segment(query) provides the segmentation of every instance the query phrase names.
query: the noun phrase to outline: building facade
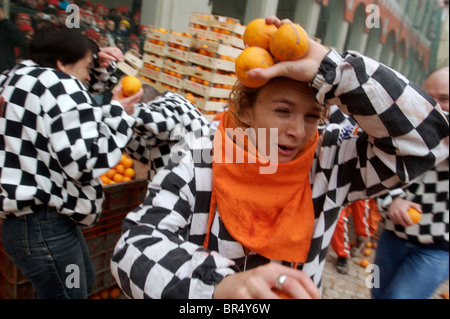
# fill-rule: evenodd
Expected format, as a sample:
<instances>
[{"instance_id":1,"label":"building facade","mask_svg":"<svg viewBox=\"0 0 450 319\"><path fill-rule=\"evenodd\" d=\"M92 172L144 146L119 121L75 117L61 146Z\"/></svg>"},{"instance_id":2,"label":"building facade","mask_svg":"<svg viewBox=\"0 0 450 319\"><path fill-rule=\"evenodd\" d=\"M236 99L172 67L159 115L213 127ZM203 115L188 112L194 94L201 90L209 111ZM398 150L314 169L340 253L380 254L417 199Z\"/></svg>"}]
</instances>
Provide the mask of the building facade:
<instances>
[{"instance_id":1,"label":"building facade","mask_svg":"<svg viewBox=\"0 0 450 319\"><path fill-rule=\"evenodd\" d=\"M142 0L142 23L160 26L165 28L183 31L187 30L191 11L218 14L238 19L245 25L253 19L273 15L283 18L287 18L302 25L310 36L320 39L324 45L335 48L339 51L355 50L380 61L397 70L420 85L428 73L438 67L448 64L448 1L436 0Z\"/></svg>"},{"instance_id":2,"label":"building facade","mask_svg":"<svg viewBox=\"0 0 450 319\"><path fill-rule=\"evenodd\" d=\"M155 26L180 32L188 31L191 14L195 12L220 15L237 19L244 25L257 18L273 15L289 19L302 25L310 36L321 40L324 45L335 48L341 52L345 50L355 50L382 62L398 71L416 83L421 84L428 73L449 63L449 27L448 0L89 0L94 4L103 4L109 8L128 7L131 14L140 10L140 24ZM12 4L26 2L21 0L0 0L3 6L7 8ZM87 0L77 0L76 3L85 3Z\"/></svg>"}]
</instances>

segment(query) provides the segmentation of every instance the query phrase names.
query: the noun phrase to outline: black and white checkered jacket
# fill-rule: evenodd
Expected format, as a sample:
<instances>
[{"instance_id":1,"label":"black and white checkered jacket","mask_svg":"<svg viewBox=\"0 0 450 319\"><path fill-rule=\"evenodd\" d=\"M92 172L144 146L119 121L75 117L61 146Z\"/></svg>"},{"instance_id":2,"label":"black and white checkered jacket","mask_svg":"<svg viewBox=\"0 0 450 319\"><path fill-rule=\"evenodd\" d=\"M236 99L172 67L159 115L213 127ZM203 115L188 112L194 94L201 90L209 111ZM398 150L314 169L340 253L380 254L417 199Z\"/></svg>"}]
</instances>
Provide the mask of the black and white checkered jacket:
<instances>
[{"instance_id":1,"label":"black and white checkered jacket","mask_svg":"<svg viewBox=\"0 0 450 319\"><path fill-rule=\"evenodd\" d=\"M4 112L0 116L0 217L6 218L32 213L31 207L35 205L46 205L56 207L60 213L68 215L83 227L89 227L97 222L103 207L104 199L100 176L119 162L126 145L138 143L140 135L134 134L148 135L147 130L154 132L158 130L155 123L164 116L164 126L161 131L172 130L169 109L153 111L147 104L136 104L134 116L129 116L116 100L107 105L98 106L84 85L76 78L50 68L43 68L28 60L15 67L11 72L0 75L0 94L6 102ZM150 157L148 148L138 148L142 162L148 161ZM101 76L98 81L107 83L108 79L105 70L98 69L95 76ZM192 110L196 115L190 117L200 117L198 110ZM94 80L90 84L100 88L101 84L96 86ZM180 104L178 96L174 105ZM184 115L188 116L189 112L184 111Z\"/></svg>"},{"instance_id":2,"label":"black and white checkered jacket","mask_svg":"<svg viewBox=\"0 0 450 319\"><path fill-rule=\"evenodd\" d=\"M397 189L377 198L377 202L384 221L384 228L395 233L399 237L420 245L422 244L449 251L449 160L448 158L415 180L411 185L404 189ZM393 223L388 217L387 210L393 199L398 196L421 205L422 205L422 217L419 223L415 225L407 227Z\"/></svg>"},{"instance_id":3,"label":"black and white checkered jacket","mask_svg":"<svg viewBox=\"0 0 450 319\"><path fill-rule=\"evenodd\" d=\"M124 148L133 134L134 118L128 115L117 101L100 107L96 104L86 88L78 79L54 69L41 67L29 59L18 65L9 72L0 76L0 94L6 101L4 114L0 117L0 184L0 217L20 216L31 213L31 207L37 205L55 206L60 213L69 215L82 226L90 226L97 221L103 206L103 192L99 176L119 161Z\"/></svg>"},{"instance_id":4,"label":"black and white checkered jacket","mask_svg":"<svg viewBox=\"0 0 450 319\"><path fill-rule=\"evenodd\" d=\"M322 64L318 74L312 84L317 93L319 103L336 104L345 112L352 115L362 128L357 135L352 134L354 128L345 128L336 124L319 127L320 138L310 175L315 216L314 228L307 262L299 267L320 287L327 252L341 208L349 202L371 197L404 185L448 156L448 147L442 140L449 135L448 123L434 106L436 102L418 87L399 74L376 62L355 52L342 56L331 50ZM211 229L208 250L202 247L207 229L211 191L213 186L211 157L212 141L218 123L213 121L210 125L189 129L183 134L184 140L179 142L167 167L161 168L149 185L147 197L142 205L127 215L123 225L123 233L116 246L111 265L112 272L123 291L131 298L211 298L215 287L225 276L269 262L262 257L251 252L246 256L243 247L230 236L216 212ZM164 128L164 118L159 128ZM189 109L190 104L180 105Z\"/></svg>"}]
</instances>

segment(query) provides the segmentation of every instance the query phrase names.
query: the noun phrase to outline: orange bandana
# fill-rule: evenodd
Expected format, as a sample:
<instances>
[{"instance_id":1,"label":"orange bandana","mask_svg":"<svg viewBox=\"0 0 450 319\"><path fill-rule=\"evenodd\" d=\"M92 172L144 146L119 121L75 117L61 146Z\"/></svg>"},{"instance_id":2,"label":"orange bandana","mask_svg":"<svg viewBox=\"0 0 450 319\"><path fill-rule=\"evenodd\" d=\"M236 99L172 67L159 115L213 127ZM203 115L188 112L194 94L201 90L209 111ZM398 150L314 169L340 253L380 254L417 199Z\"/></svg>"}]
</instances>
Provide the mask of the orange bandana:
<instances>
[{"instance_id":1,"label":"orange bandana","mask_svg":"<svg viewBox=\"0 0 450 319\"><path fill-rule=\"evenodd\" d=\"M222 146L222 161L216 159L213 163L213 190L212 194L208 229L210 230L213 218L217 207L221 219L230 235L245 247L269 259L281 260L290 262L305 263L309 251L314 222L314 213L309 175L318 141L318 131L307 144L300 155L291 162L278 164L278 168L274 174L260 174L260 166L268 166L254 159L250 160L252 154L246 150L244 163L225 163L225 144L230 149L231 143L234 153L239 146L225 133L225 127L234 128L230 119L231 115L229 111L224 114L218 127L219 135L222 139L219 143L214 142L214 147ZM209 231L203 246L208 247Z\"/></svg>"}]
</instances>

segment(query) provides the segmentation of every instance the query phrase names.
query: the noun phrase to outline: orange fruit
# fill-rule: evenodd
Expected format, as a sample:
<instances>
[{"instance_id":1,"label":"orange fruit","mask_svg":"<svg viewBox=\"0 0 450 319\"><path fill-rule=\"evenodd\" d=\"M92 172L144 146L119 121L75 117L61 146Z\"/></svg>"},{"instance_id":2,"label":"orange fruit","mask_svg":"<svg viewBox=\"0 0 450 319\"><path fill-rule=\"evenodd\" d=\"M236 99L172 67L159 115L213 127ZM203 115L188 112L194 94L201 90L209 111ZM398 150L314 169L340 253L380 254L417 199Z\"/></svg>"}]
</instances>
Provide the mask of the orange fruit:
<instances>
[{"instance_id":1,"label":"orange fruit","mask_svg":"<svg viewBox=\"0 0 450 319\"><path fill-rule=\"evenodd\" d=\"M122 81L122 91L124 95L128 97L133 95L137 93L142 87L142 83L141 82L137 77L131 76L125 76Z\"/></svg>"},{"instance_id":2,"label":"orange fruit","mask_svg":"<svg viewBox=\"0 0 450 319\"><path fill-rule=\"evenodd\" d=\"M412 207L410 207L407 212L408 212L409 215L414 224L420 223L419 222L422 216L420 212L416 209Z\"/></svg>"},{"instance_id":3,"label":"orange fruit","mask_svg":"<svg viewBox=\"0 0 450 319\"><path fill-rule=\"evenodd\" d=\"M112 180L105 175L101 175L103 176L100 176L101 181L103 185L109 185L111 181Z\"/></svg>"},{"instance_id":4,"label":"orange fruit","mask_svg":"<svg viewBox=\"0 0 450 319\"><path fill-rule=\"evenodd\" d=\"M364 249L363 255L367 257L368 257L372 254L372 250L369 248L365 248L367 249Z\"/></svg>"},{"instance_id":5,"label":"orange fruit","mask_svg":"<svg viewBox=\"0 0 450 319\"><path fill-rule=\"evenodd\" d=\"M127 177L129 177L131 180L135 175L135 171L134 169L130 167L131 168L126 168L123 174Z\"/></svg>"},{"instance_id":6,"label":"orange fruit","mask_svg":"<svg viewBox=\"0 0 450 319\"><path fill-rule=\"evenodd\" d=\"M361 267L365 268L370 265L370 262L366 259L361 259L359 263L358 263Z\"/></svg>"},{"instance_id":7,"label":"orange fruit","mask_svg":"<svg viewBox=\"0 0 450 319\"><path fill-rule=\"evenodd\" d=\"M281 291L275 290L277 289L272 289L272 291L276 293L281 299L292 299L289 295Z\"/></svg>"},{"instance_id":8,"label":"orange fruit","mask_svg":"<svg viewBox=\"0 0 450 319\"><path fill-rule=\"evenodd\" d=\"M274 65L274 60L270 53L266 50L259 47L253 46L247 48L243 50L236 60L235 64L236 74L238 78L241 83L248 87L253 88L259 87L265 85L268 81L259 80L255 79L250 79L248 76L248 71L255 68L266 68Z\"/></svg>"},{"instance_id":9,"label":"orange fruit","mask_svg":"<svg viewBox=\"0 0 450 319\"><path fill-rule=\"evenodd\" d=\"M120 294L121 292L119 288L118 287L114 287L109 290L109 296L112 298L117 298Z\"/></svg>"},{"instance_id":10,"label":"orange fruit","mask_svg":"<svg viewBox=\"0 0 450 319\"><path fill-rule=\"evenodd\" d=\"M306 32L300 25L292 23L288 23L282 25L272 37L270 43L270 52L274 57L280 61L290 61L297 60L303 57L307 52L309 48L309 38Z\"/></svg>"},{"instance_id":11,"label":"orange fruit","mask_svg":"<svg viewBox=\"0 0 450 319\"><path fill-rule=\"evenodd\" d=\"M114 167L116 171L119 174L123 174L125 170L125 169L124 165L120 164L118 164Z\"/></svg>"},{"instance_id":12,"label":"orange fruit","mask_svg":"<svg viewBox=\"0 0 450 319\"><path fill-rule=\"evenodd\" d=\"M124 176L121 174L118 173L114 175L113 180L114 182L119 183L123 181Z\"/></svg>"},{"instance_id":13,"label":"orange fruit","mask_svg":"<svg viewBox=\"0 0 450 319\"><path fill-rule=\"evenodd\" d=\"M123 176L122 182L127 182L133 180L131 178L127 176Z\"/></svg>"},{"instance_id":14,"label":"orange fruit","mask_svg":"<svg viewBox=\"0 0 450 319\"><path fill-rule=\"evenodd\" d=\"M127 157L123 159L122 159L120 163L125 169L133 167L134 164L132 159Z\"/></svg>"},{"instance_id":15,"label":"orange fruit","mask_svg":"<svg viewBox=\"0 0 450 319\"><path fill-rule=\"evenodd\" d=\"M103 299L107 299L109 295L108 291L109 290L105 289L99 292L99 294L100 298Z\"/></svg>"},{"instance_id":16,"label":"orange fruit","mask_svg":"<svg viewBox=\"0 0 450 319\"><path fill-rule=\"evenodd\" d=\"M109 177L107 178L112 179L117 172L113 167L112 169L111 169L107 172L105 173L106 177Z\"/></svg>"},{"instance_id":17,"label":"orange fruit","mask_svg":"<svg viewBox=\"0 0 450 319\"><path fill-rule=\"evenodd\" d=\"M259 18L252 21L246 27L243 35L243 39L244 45L253 46L257 46L269 50L270 46L270 42L272 35L279 29L275 25L271 25L267 24L263 18Z\"/></svg>"}]
</instances>

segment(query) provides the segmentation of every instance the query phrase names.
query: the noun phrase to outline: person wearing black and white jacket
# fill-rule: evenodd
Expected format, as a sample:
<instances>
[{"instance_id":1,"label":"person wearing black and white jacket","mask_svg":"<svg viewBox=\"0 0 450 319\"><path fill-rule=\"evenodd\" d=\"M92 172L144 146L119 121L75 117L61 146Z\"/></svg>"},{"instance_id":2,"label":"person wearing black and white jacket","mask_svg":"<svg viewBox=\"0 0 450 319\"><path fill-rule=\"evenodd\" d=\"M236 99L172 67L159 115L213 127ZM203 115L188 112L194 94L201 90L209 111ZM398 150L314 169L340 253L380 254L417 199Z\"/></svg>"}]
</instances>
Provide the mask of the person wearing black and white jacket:
<instances>
[{"instance_id":1,"label":"person wearing black and white jacket","mask_svg":"<svg viewBox=\"0 0 450 319\"><path fill-rule=\"evenodd\" d=\"M133 114L142 92L132 97L113 101L107 105L98 106L86 88L84 82L94 83L96 78L89 74L94 64L103 72L113 63L124 57L114 48L106 48L101 51L88 39L77 30L52 26L38 31L30 45L30 59L22 62L0 76L0 216L2 220L2 241L5 251L15 264L30 280L39 298L86 298L95 280L95 273L85 241L80 228L93 226L98 220L102 210L104 201L100 175L119 162L124 149L133 135L136 119L126 113ZM74 266L77 270L79 287L66 286L66 277L75 271Z\"/></svg>"},{"instance_id":2,"label":"person wearing black and white jacket","mask_svg":"<svg viewBox=\"0 0 450 319\"><path fill-rule=\"evenodd\" d=\"M419 175L448 157L448 123L437 103L416 85L387 67L355 52L341 55L310 40L310 50L302 60L276 63L272 68L249 71L252 77L270 80L268 84L258 89L248 89L239 84L235 89L232 107L208 126L189 127L192 117L180 113L166 120L162 114L156 135L172 135L173 131L166 128L165 123L182 122L188 127L182 135L183 139L173 149L171 159L166 167L162 167L149 185L148 194L142 205L127 215L123 225L123 233L116 246L110 268L122 290L129 298L276 298L280 292L292 298L320 297L322 274L328 249L341 208L351 202L381 194L391 189L406 185ZM229 167L222 161L212 161L212 156L223 156L215 139L244 149L251 156L251 140L235 138L221 132L232 126L233 118L252 127L270 128L261 122L276 120L293 126L278 136L278 170L271 176L254 175L254 166L245 164L251 171L241 170L231 162ZM334 104L355 119L363 129L353 136L354 129L336 125L318 126L325 107ZM284 191L297 197L297 179L300 175L307 181L298 189L307 194L300 201L304 208L287 211L283 203ZM282 175L287 180L277 180L278 173L285 174L293 162L301 172ZM273 203L280 204L283 218L270 215ZM164 109L173 105L166 105L163 96L154 102ZM278 181L277 187L263 183L263 179ZM193 106L179 99L178 109ZM281 22L273 16L266 20L279 26ZM303 145L298 154L295 142ZM273 217L274 223L260 222ZM269 235L272 230L279 240ZM228 170L234 174L218 174ZM283 225L281 233L276 225Z\"/></svg>"},{"instance_id":3,"label":"person wearing black and white jacket","mask_svg":"<svg viewBox=\"0 0 450 319\"><path fill-rule=\"evenodd\" d=\"M379 285L372 288L372 297L376 299L425 299L431 297L435 290L449 277L449 159L447 159L425 173L406 188L392 190L387 194L377 198L378 205L381 213L384 218L384 228L378 243L375 259L375 263L379 268ZM449 70L447 66L430 74L426 79L423 87L442 107L448 119L449 115ZM421 218L418 224L414 224L407 212L411 206L421 212Z\"/></svg>"}]
</instances>

